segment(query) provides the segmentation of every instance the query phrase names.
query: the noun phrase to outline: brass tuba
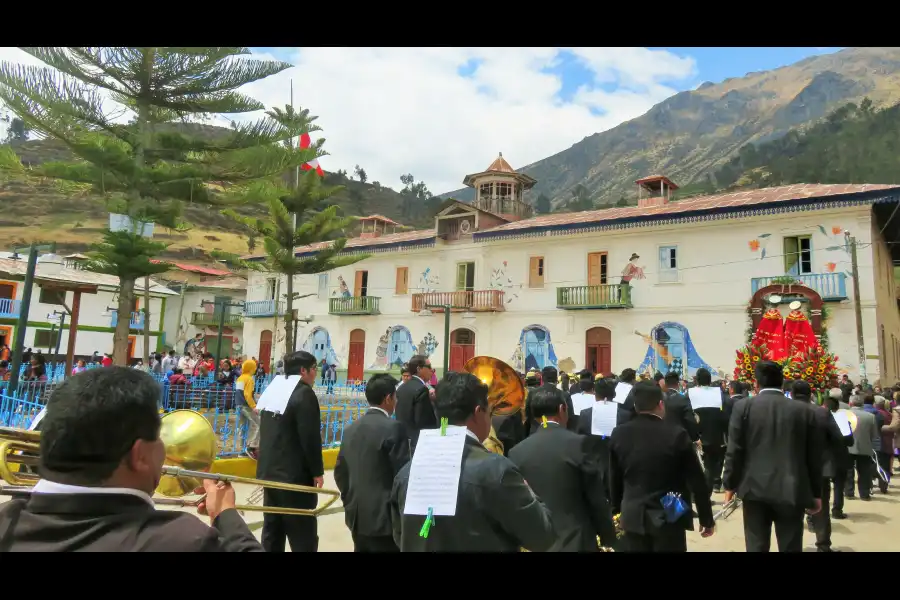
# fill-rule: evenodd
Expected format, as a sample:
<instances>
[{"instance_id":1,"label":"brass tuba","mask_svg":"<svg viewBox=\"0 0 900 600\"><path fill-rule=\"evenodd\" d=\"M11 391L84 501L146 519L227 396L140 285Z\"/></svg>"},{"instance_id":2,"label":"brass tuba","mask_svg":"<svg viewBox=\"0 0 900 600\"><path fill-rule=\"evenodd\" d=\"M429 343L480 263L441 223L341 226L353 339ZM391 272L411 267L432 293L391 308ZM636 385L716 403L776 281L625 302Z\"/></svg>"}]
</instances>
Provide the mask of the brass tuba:
<instances>
[{"instance_id":1,"label":"brass tuba","mask_svg":"<svg viewBox=\"0 0 900 600\"><path fill-rule=\"evenodd\" d=\"M485 356L480 356L469 359L462 370L475 376L489 388L488 395L488 405L491 416L506 416L520 413L524 421L525 389L520 377L512 367L496 358ZM499 454L504 454L503 445L496 436L493 425L488 438L484 443L485 448L492 452Z\"/></svg>"}]
</instances>

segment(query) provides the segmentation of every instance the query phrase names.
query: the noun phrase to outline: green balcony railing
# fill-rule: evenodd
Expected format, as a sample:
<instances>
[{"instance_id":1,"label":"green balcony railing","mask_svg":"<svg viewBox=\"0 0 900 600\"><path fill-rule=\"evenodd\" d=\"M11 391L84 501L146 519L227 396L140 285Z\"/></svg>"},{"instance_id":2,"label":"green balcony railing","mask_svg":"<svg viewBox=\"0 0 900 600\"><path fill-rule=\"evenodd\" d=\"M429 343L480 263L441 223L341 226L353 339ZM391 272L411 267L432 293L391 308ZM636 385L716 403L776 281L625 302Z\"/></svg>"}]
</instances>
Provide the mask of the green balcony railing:
<instances>
[{"instance_id":1,"label":"green balcony railing","mask_svg":"<svg viewBox=\"0 0 900 600\"><path fill-rule=\"evenodd\" d=\"M342 297L329 299L329 314L338 315L368 315L379 314L380 297L364 296L359 297Z\"/></svg>"},{"instance_id":2,"label":"green balcony railing","mask_svg":"<svg viewBox=\"0 0 900 600\"><path fill-rule=\"evenodd\" d=\"M202 326L218 326L221 318L221 313L217 312L192 312L191 317L191 324ZM226 314L224 318L224 325L230 327L235 327L242 326L243 322L243 317L239 314Z\"/></svg>"},{"instance_id":3,"label":"green balcony railing","mask_svg":"<svg viewBox=\"0 0 900 600\"><path fill-rule=\"evenodd\" d=\"M604 284L606 285L562 287L557 288L557 307L561 309L600 309L631 308L631 286L623 284Z\"/></svg>"}]
</instances>

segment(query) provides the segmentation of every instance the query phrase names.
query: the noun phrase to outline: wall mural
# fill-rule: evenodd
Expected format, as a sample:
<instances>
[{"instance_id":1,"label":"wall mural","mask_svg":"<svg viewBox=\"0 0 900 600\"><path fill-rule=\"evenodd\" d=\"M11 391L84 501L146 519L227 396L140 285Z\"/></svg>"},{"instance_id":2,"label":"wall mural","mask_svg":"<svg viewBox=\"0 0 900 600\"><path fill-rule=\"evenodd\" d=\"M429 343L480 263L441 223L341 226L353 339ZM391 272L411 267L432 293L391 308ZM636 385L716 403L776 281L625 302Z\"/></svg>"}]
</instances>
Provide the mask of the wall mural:
<instances>
[{"instance_id":1,"label":"wall mural","mask_svg":"<svg viewBox=\"0 0 900 600\"><path fill-rule=\"evenodd\" d=\"M663 322L652 328L648 334L633 331L649 345L644 358L637 371L651 376L657 371L664 374L673 371L683 374L684 365L686 361L688 377L693 377L698 369L705 368L715 375L722 377L726 375L722 370L713 368L701 358L691 340L688 328L676 322Z\"/></svg>"},{"instance_id":2,"label":"wall mural","mask_svg":"<svg viewBox=\"0 0 900 600\"><path fill-rule=\"evenodd\" d=\"M831 244L824 248L825 251L834 251L843 250L846 259L842 261L848 264L850 260L850 250L843 235L844 231L841 226L832 226L828 229L822 225L815 226L820 234L826 238ZM754 239L748 240L748 245L751 252L759 252L761 260L767 257L767 245L771 238L772 233L761 233ZM826 261L823 266L826 272L830 273L834 273L838 267L838 263L833 261ZM845 269L845 273L848 277L852 277L852 273Z\"/></svg>"},{"instance_id":3,"label":"wall mural","mask_svg":"<svg viewBox=\"0 0 900 600\"><path fill-rule=\"evenodd\" d=\"M505 274L508 266L507 261L503 261L499 268L492 270L490 285L490 289L495 289L504 291L505 304L509 304L514 300L518 298L520 291L523 289L524 283L515 284L511 278Z\"/></svg>"},{"instance_id":4,"label":"wall mural","mask_svg":"<svg viewBox=\"0 0 900 600\"><path fill-rule=\"evenodd\" d=\"M439 344L435 336L429 332L418 345L417 350L417 354L429 357L435 350Z\"/></svg>"},{"instance_id":5,"label":"wall mural","mask_svg":"<svg viewBox=\"0 0 900 600\"><path fill-rule=\"evenodd\" d=\"M347 284L341 275L337 276L338 283L338 287L333 290L331 296L338 296L348 298L352 296Z\"/></svg>"},{"instance_id":6,"label":"wall mural","mask_svg":"<svg viewBox=\"0 0 900 600\"><path fill-rule=\"evenodd\" d=\"M422 293L427 293L436 292L439 285L439 276L431 271L430 267L424 270L420 275L419 282L419 288Z\"/></svg>"},{"instance_id":7,"label":"wall mural","mask_svg":"<svg viewBox=\"0 0 900 600\"><path fill-rule=\"evenodd\" d=\"M552 342L549 329L541 325L535 324L523 328L517 345L510 362L511 366L519 372L526 372L532 369L539 370L546 366L558 367L558 362Z\"/></svg>"},{"instance_id":8,"label":"wall mural","mask_svg":"<svg viewBox=\"0 0 900 600\"><path fill-rule=\"evenodd\" d=\"M194 338L189 340L185 343L183 355L186 356L191 356L196 353L204 354L208 351L204 333L196 333Z\"/></svg>"},{"instance_id":9,"label":"wall mural","mask_svg":"<svg viewBox=\"0 0 900 600\"><path fill-rule=\"evenodd\" d=\"M645 279L644 271L644 267L638 266L638 261L640 257L637 253L633 253L623 270L621 283L630 283L632 279L640 280Z\"/></svg>"},{"instance_id":10,"label":"wall mural","mask_svg":"<svg viewBox=\"0 0 900 600\"><path fill-rule=\"evenodd\" d=\"M333 348L329 332L323 327L317 326L310 331L301 349L314 355L320 363L324 357L329 364L333 364L339 367L341 366L341 362L338 358Z\"/></svg>"},{"instance_id":11,"label":"wall mural","mask_svg":"<svg viewBox=\"0 0 900 600\"><path fill-rule=\"evenodd\" d=\"M387 370L396 366L401 366L418 352L418 347L414 343L410 331L405 327L398 324L387 329L385 333L380 337L376 350L376 358L370 369Z\"/></svg>"}]
</instances>

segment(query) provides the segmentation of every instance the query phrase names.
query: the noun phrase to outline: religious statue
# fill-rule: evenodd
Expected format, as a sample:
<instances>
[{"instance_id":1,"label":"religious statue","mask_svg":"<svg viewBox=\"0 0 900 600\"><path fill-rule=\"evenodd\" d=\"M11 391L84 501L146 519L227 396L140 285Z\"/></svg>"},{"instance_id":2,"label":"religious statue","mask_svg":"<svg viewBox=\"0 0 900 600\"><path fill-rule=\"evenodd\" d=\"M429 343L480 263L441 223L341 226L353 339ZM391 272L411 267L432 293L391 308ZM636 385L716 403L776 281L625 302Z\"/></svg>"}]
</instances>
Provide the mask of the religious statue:
<instances>
[{"instance_id":1,"label":"religious statue","mask_svg":"<svg viewBox=\"0 0 900 600\"><path fill-rule=\"evenodd\" d=\"M818 347L819 343L814 333L810 322L805 314L800 309L802 303L795 301L790 304L791 311L786 318L784 328L784 347L788 356L795 357L802 357L806 355L808 349L812 347Z\"/></svg>"},{"instance_id":2,"label":"religious statue","mask_svg":"<svg viewBox=\"0 0 900 600\"><path fill-rule=\"evenodd\" d=\"M758 346L765 344L768 351L767 359L776 361L785 358L786 354L786 350L784 342L784 328L781 314L776 308L772 307L765 312L760 322L758 329L753 335L752 344Z\"/></svg>"}]
</instances>

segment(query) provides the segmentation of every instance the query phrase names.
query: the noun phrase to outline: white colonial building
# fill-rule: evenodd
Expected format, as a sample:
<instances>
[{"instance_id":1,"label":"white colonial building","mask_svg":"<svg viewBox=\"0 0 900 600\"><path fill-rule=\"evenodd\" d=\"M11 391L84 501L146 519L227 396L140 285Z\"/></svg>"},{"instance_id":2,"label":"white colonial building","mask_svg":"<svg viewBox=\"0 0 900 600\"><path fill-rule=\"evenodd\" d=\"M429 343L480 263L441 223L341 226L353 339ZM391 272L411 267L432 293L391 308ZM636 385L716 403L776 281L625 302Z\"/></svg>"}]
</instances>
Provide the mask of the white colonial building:
<instances>
[{"instance_id":1,"label":"white colonial building","mask_svg":"<svg viewBox=\"0 0 900 600\"><path fill-rule=\"evenodd\" d=\"M243 351L243 326L242 305L246 294L247 280L226 271L220 271L224 276L214 274L194 282L170 282L169 287L180 295L167 303L165 318L166 330L166 339L177 353L186 354L193 350L204 352L209 351L215 356L220 326L222 330L222 357L239 356ZM178 265L184 268L192 268L188 265ZM194 266L193 270L202 269Z\"/></svg>"},{"instance_id":2,"label":"white colonial building","mask_svg":"<svg viewBox=\"0 0 900 600\"><path fill-rule=\"evenodd\" d=\"M727 375L733 370L735 350L746 343L748 327L772 295L780 296L783 306L796 299L803 301L814 325L840 359L840 367L856 379L860 371L847 231L857 240L860 298L868 379L892 383L900 379L900 322L891 254L900 229L900 218L891 219L900 197L900 185L796 185L669 201L676 185L662 175L641 179L639 206L532 217L521 196L535 181L515 171L500 157L484 172L466 177L465 183L478 191L473 205L448 199L436 215L434 229L387 234L388 220L348 243L344 252L370 254L364 261L325 274L297 277L293 289L314 296L295 302L296 315L312 322L299 324L298 346L338 364L339 377L363 378L373 371L396 368L417 352L430 355L436 368L442 364L445 344L449 344L451 369L459 369L471 355L491 355L522 369L552 364L567 370L585 367L607 373L631 367L649 371L681 368L689 373L704 365ZM283 354L283 315L274 334L276 276L254 273L248 281L244 353L260 357L264 364ZM451 306L449 341L445 339L443 305ZM316 247L297 248L297 256L312 256Z\"/></svg>"}]
</instances>

